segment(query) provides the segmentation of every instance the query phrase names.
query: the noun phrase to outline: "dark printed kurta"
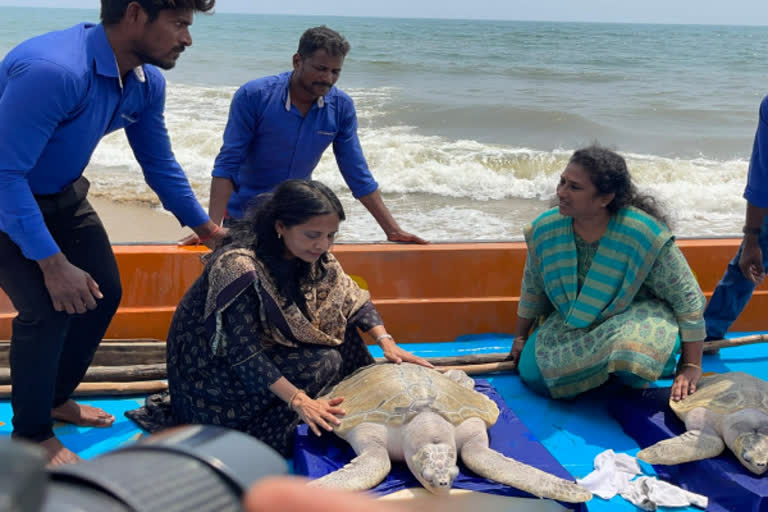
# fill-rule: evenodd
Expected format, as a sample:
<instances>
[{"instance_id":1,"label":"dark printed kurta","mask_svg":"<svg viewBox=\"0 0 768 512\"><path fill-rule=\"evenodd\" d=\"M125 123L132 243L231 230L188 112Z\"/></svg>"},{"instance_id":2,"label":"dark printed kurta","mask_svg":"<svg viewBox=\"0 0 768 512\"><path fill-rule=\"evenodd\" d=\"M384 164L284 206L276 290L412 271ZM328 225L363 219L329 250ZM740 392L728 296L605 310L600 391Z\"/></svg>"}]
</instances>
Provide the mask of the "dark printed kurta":
<instances>
[{"instance_id":1,"label":"dark printed kurta","mask_svg":"<svg viewBox=\"0 0 768 512\"><path fill-rule=\"evenodd\" d=\"M250 285L222 312L223 327L227 340L220 351L212 351L210 334L201 321L207 294L207 281L204 275L188 291L175 313L168 337L167 354L170 403L167 395L149 397L146 407L126 413L150 432L169 425L185 423L218 425L246 432L267 443L285 456L290 456L294 428L299 420L298 415L268 388L282 376L314 398L357 369L374 362L357 329L365 331L383 323L372 303L368 302L349 319L344 342L337 346L303 344L293 347L266 342L262 336L265 321L280 326L279 310L266 308L267 318L260 318L260 298L254 286Z\"/></svg>"}]
</instances>

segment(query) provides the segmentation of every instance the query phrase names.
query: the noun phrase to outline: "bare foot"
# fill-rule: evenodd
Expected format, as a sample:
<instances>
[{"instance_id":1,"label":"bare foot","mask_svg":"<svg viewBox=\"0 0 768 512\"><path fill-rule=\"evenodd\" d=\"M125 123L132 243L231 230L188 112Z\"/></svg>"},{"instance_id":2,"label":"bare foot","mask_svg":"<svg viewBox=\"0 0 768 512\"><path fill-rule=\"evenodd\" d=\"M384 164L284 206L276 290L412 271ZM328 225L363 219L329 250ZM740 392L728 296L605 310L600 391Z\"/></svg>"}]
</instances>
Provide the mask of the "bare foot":
<instances>
[{"instance_id":1,"label":"bare foot","mask_svg":"<svg viewBox=\"0 0 768 512\"><path fill-rule=\"evenodd\" d=\"M53 419L70 423L79 426L102 427L109 427L114 423L115 417L99 408L84 404L80 404L70 399L63 404L53 409L51 414Z\"/></svg>"},{"instance_id":2,"label":"bare foot","mask_svg":"<svg viewBox=\"0 0 768 512\"><path fill-rule=\"evenodd\" d=\"M47 456L47 467L49 468L65 464L71 464L82 460L79 456L62 445L62 444L55 436L40 443L40 446L45 449Z\"/></svg>"}]
</instances>

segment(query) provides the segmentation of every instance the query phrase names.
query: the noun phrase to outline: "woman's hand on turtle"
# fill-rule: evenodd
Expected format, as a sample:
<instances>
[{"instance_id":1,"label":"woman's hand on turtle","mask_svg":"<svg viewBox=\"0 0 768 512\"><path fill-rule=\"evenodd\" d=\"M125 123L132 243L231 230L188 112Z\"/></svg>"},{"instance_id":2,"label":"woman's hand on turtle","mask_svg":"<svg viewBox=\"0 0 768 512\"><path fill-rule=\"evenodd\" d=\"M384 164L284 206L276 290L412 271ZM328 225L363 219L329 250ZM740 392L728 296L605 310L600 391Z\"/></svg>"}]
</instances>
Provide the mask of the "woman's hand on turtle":
<instances>
[{"instance_id":1,"label":"woman's hand on turtle","mask_svg":"<svg viewBox=\"0 0 768 512\"><path fill-rule=\"evenodd\" d=\"M683 365L679 370L674 380L671 390L670 396L673 401L680 401L696 391L696 386L702 375L702 369L695 365Z\"/></svg>"},{"instance_id":2,"label":"woman's hand on turtle","mask_svg":"<svg viewBox=\"0 0 768 512\"><path fill-rule=\"evenodd\" d=\"M345 416L344 408L338 407L343 401L344 397L336 397L330 400L322 399L312 399L303 392L301 392L292 400L291 407L318 437L321 435L320 427L330 432L333 431L333 427L341 423L339 416Z\"/></svg>"},{"instance_id":3,"label":"woman's hand on turtle","mask_svg":"<svg viewBox=\"0 0 768 512\"><path fill-rule=\"evenodd\" d=\"M387 360L393 363L398 364L405 362L416 364L429 368L435 368L432 364L423 358L417 356L399 347L393 340L386 339L379 343Z\"/></svg>"}]
</instances>

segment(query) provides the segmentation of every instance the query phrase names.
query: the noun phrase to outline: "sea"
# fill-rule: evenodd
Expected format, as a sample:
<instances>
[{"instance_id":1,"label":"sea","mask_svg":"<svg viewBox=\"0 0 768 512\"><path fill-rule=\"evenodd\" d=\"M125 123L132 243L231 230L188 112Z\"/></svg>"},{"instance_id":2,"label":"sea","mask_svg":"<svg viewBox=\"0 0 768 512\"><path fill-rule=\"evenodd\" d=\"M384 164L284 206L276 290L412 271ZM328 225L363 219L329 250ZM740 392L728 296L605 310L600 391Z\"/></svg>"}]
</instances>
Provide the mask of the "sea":
<instances>
[{"instance_id":1,"label":"sea","mask_svg":"<svg viewBox=\"0 0 768 512\"><path fill-rule=\"evenodd\" d=\"M760 101L768 92L768 27L495 21L266 15L218 13L197 16L191 29L194 44L181 56L175 68L164 72L167 79L166 120L175 153L202 203L207 206L211 167L219 150L233 92L248 80L289 70L302 31L323 24L341 32L352 44L338 85L356 101L362 148L390 210L404 229L435 242L521 240L523 226L551 205L557 181L573 150L594 143L605 145L625 156L638 189L662 201L678 237L721 237L738 234L744 218L744 190ZM122 131L103 138L85 171L95 196L160 208L158 199L145 184ZM1 7L0 56L28 37L85 21L98 22L98 10ZM382 241L380 228L345 186L329 148L312 176L332 187L343 201L348 217L341 230L339 241Z\"/></svg>"}]
</instances>

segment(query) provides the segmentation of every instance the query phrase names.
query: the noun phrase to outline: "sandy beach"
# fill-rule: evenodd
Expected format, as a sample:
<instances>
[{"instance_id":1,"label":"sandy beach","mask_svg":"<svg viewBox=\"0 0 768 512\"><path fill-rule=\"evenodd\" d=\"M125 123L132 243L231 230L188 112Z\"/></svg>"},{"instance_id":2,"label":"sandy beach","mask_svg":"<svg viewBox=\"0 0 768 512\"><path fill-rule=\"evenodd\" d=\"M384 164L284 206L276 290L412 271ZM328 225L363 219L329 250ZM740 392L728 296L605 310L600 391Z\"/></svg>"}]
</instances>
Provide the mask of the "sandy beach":
<instances>
[{"instance_id":1,"label":"sandy beach","mask_svg":"<svg viewBox=\"0 0 768 512\"><path fill-rule=\"evenodd\" d=\"M104 224L112 243L168 242L173 243L192 232L189 228L181 227L174 216L162 210L146 205L112 201L108 199L97 197L89 197L90 202L98 213Z\"/></svg>"}]
</instances>

